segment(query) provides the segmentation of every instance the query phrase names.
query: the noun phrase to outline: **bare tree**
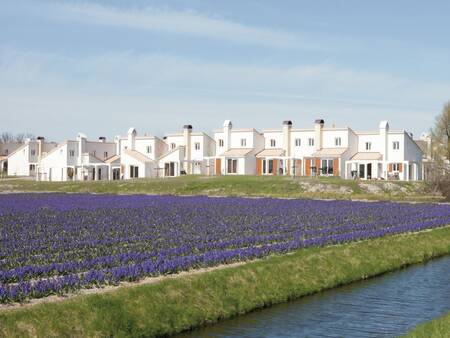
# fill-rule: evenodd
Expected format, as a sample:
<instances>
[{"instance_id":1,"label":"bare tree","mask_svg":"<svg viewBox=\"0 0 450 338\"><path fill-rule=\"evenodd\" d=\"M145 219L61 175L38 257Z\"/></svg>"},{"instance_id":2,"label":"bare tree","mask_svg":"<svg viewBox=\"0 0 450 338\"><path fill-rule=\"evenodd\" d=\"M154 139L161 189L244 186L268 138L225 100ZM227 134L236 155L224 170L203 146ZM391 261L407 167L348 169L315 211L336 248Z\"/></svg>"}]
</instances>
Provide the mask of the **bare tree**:
<instances>
[{"instance_id":1,"label":"bare tree","mask_svg":"<svg viewBox=\"0 0 450 338\"><path fill-rule=\"evenodd\" d=\"M2 132L0 136L0 142L2 143L6 143L13 142L14 140L14 135L12 133L6 132Z\"/></svg>"},{"instance_id":2,"label":"bare tree","mask_svg":"<svg viewBox=\"0 0 450 338\"><path fill-rule=\"evenodd\" d=\"M443 157L448 160L450 160L450 101L445 104L441 114L437 116L434 128L432 130L433 143L435 156L435 160L438 160Z\"/></svg>"}]
</instances>

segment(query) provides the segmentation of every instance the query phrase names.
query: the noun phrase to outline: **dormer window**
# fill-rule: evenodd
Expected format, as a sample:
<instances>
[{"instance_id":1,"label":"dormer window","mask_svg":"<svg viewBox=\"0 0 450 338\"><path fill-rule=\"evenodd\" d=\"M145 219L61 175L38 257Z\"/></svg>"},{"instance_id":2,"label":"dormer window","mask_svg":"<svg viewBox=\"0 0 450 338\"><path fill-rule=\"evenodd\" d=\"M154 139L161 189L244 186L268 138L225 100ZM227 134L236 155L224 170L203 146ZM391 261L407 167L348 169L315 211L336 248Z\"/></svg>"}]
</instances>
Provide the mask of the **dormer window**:
<instances>
[{"instance_id":1,"label":"dormer window","mask_svg":"<svg viewBox=\"0 0 450 338\"><path fill-rule=\"evenodd\" d=\"M340 145L341 147L341 142L342 144L341 139L342 138L338 137L336 138L335 139L335 146L339 147Z\"/></svg>"},{"instance_id":2,"label":"dormer window","mask_svg":"<svg viewBox=\"0 0 450 338\"><path fill-rule=\"evenodd\" d=\"M394 141L393 144L393 148L394 150L398 150L400 149L400 145L399 141Z\"/></svg>"},{"instance_id":3,"label":"dormer window","mask_svg":"<svg viewBox=\"0 0 450 338\"><path fill-rule=\"evenodd\" d=\"M171 143L171 149L175 149L176 148L176 144L175 143Z\"/></svg>"},{"instance_id":4,"label":"dormer window","mask_svg":"<svg viewBox=\"0 0 450 338\"><path fill-rule=\"evenodd\" d=\"M240 141L241 147L246 147L246 139L242 139L240 140L241 142Z\"/></svg>"},{"instance_id":5,"label":"dormer window","mask_svg":"<svg viewBox=\"0 0 450 338\"><path fill-rule=\"evenodd\" d=\"M367 142L366 141L365 146L366 151L370 151L371 149L371 142Z\"/></svg>"},{"instance_id":6,"label":"dormer window","mask_svg":"<svg viewBox=\"0 0 450 338\"><path fill-rule=\"evenodd\" d=\"M275 139L271 139L270 141L270 145L271 147L275 147L276 145L276 140Z\"/></svg>"},{"instance_id":7,"label":"dormer window","mask_svg":"<svg viewBox=\"0 0 450 338\"><path fill-rule=\"evenodd\" d=\"M224 147L224 140L223 139L219 139L218 141L219 143L219 147Z\"/></svg>"}]
</instances>

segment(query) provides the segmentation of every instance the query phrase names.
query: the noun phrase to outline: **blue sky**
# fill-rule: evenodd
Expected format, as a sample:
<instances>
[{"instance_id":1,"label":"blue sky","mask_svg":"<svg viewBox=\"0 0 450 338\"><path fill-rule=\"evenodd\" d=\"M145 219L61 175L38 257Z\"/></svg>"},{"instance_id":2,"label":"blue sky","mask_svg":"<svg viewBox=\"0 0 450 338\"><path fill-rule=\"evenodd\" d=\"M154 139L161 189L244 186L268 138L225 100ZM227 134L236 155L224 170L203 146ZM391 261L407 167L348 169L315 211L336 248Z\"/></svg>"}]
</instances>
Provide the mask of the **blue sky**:
<instances>
[{"instance_id":1,"label":"blue sky","mask_svg":"<svg viewBox=\"0 0 450 338\"><path fill-rule=\"evenodd\" d=\"M224 119L231 119L236 127L277 128L283 120L292 119L295 127L308 128L316 118L324 118L327 125L350 126L357 130L374 130L380 120L388 119L393 129L406 129L417 135L430 127L445 102L450 100L450 34L447 15L450 10L449 1L290 1L199 1L40 1L2 0L0 5L0 131L29 132L56 140L73 138L79 130L94 138L102 134L109 137L125 133L130 125L139 131L158 135L177 131L185 124L192 124L196 130L210 131L221 126Z\"/></svg>"}]
</instances>

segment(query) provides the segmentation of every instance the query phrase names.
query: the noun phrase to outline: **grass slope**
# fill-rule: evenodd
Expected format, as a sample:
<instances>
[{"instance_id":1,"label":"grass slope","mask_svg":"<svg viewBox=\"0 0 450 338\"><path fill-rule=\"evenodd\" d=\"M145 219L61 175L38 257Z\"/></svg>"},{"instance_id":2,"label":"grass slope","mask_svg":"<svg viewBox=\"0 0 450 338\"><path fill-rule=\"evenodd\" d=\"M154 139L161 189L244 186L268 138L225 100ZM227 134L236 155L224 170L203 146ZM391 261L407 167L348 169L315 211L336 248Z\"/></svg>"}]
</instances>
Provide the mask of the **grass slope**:
<instances>
[{"instance_id":1,"label":"grass slope","mask_svg":"<svg viewBox=\"0 0 450 338\"><path fill-rule=\"evenodd\" d=\"M450 335L450 313L449 313L441 317L422 324L418 326L406 335L403 337L408 338L448 338Z\"/></svg>"},{"instance_id":2,"label":"grass slope","mask_svg":"<svg viewBox=\"0 0 450 338\"><path fill-rule=\"evenodd\" d=\"M316 178L295 178L283 176L186 176L177 178L159 179L143 179L120 181L54 182L38 182L30 180L16 179L0 180L0 192L27 191L83 192L98 193L117 193L130 194L135 193L158 194L193 195L250 196L257 196L299 198L355 199L425 201L436 201L442 198L432 193L426 182L389 182L390 186L397 189L389 190L385 188L385 182L370 181L371 186L379 187L379 191L375 193L362 189L366 183L332 177Z\"/></svg>"},{"instance_id":3,"label":"grass slope","mask_svg":"<svg viewBox=\"0 0 450 338\"><path fill-rule=\"evenodd\" d=\"M238 266L177 278L166 279L156 284L145 284L121 288L109 293L82 295L58 302L38 304L17 309L0 311L0 336L136 336L158 336L171 334L271 305L323 290L391 271L407 265L422 262L434 257L450 253L450 226L425 232L392 236L377 239L321 248L311 248L299 250L291 254L275 256Z\"/></svg>"}]
</instances>

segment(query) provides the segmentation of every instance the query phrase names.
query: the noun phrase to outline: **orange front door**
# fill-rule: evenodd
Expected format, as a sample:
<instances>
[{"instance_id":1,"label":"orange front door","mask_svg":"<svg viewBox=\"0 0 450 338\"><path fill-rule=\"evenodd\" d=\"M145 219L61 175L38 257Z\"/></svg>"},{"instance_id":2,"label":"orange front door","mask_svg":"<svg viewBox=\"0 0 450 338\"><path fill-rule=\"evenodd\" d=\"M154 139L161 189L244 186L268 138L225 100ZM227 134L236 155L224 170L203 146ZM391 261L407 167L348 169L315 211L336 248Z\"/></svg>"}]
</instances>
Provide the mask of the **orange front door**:
<instances>
[{"instance_id":1,"label":"orange front door","mask_svg":"<svg viewBox=\"0 0 450 338\"><path fill-rule=\"evenodd\" d=\"M333 159L333 175L335 176L339 176L339 159Z\"/></svg>"},{"instance_id":2,"label":"orange front door","mask_svg":"<svg viewBox=\"0 0 450 338\"><path fill-rule=\"evenodd\" d=\"M262 160L261 158L257 158L256 161L256 173L257 175L261 175L262 173Z\"/></svg>"},{"instance_id":3,"label":"orange front door","mask_svg":"<svg viewBox=\"0 0 450 338\"><path fill-rule=\"evenodd\" d=\"M221 159L219 158L217 159L215 159L215 172L216 176L220 176L221 174Z\"/></svg>"},{"instance_id":4,"label":"orange front door","mask_svg":"<svg viewBox=\"0 0 450 338\"><path fill-rule=\"evenodd\" d=\"M277 164L278 160L274 159L273 160L273 175L277 175L278 174L277 171L278 169Z\"/></svg>"},{"instance_id":5,"label":"orange front door","mask_svg":"<svg viewBox=\"0 0 450 338\"><path fill-rule=\"evenodd\" d=\"M305 175L307 176L311 176L311 159L309 158L304 160L306 161L304 162L305 166Z\"/></svg>"}]
</instances>

